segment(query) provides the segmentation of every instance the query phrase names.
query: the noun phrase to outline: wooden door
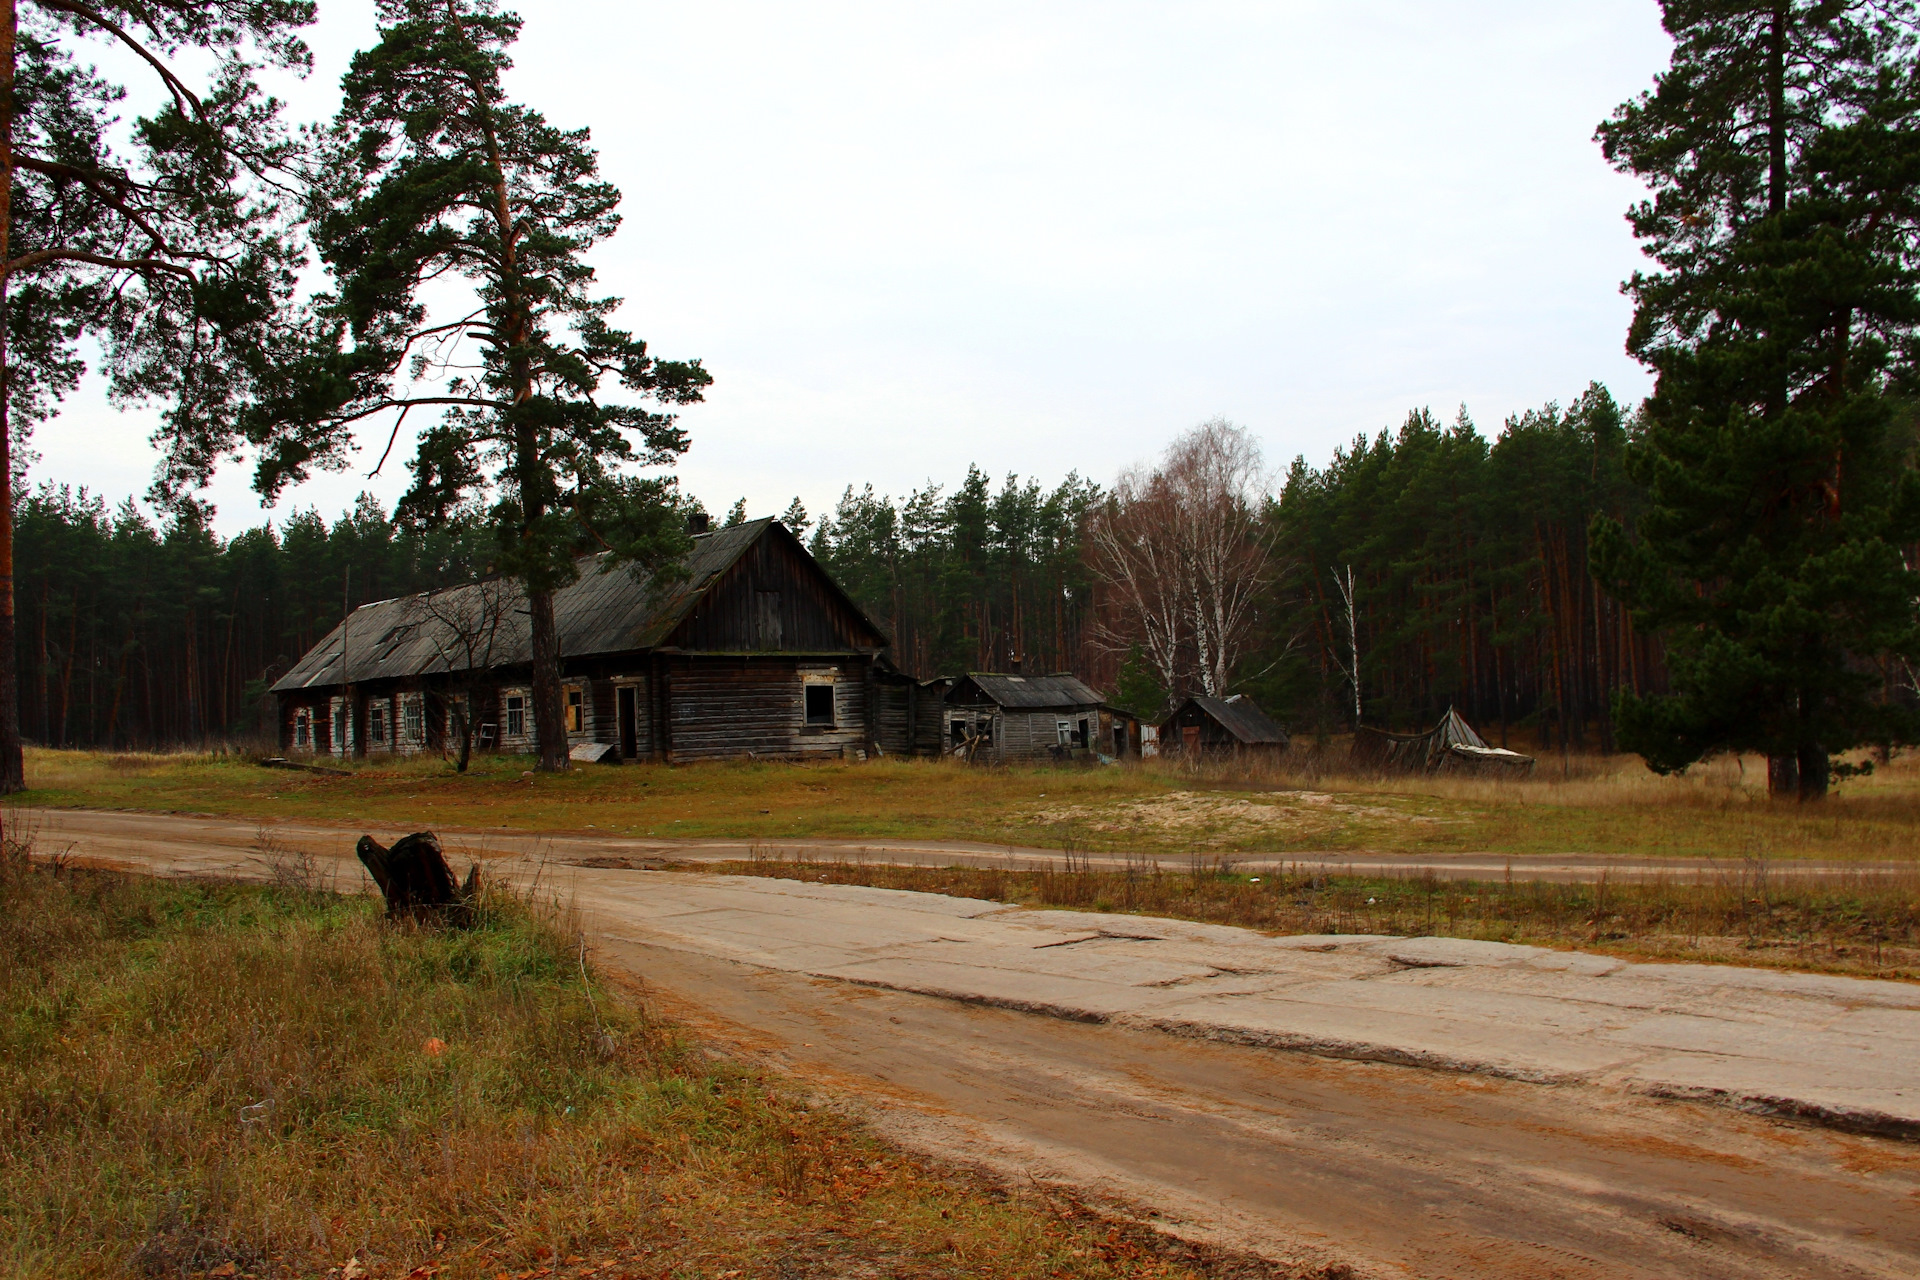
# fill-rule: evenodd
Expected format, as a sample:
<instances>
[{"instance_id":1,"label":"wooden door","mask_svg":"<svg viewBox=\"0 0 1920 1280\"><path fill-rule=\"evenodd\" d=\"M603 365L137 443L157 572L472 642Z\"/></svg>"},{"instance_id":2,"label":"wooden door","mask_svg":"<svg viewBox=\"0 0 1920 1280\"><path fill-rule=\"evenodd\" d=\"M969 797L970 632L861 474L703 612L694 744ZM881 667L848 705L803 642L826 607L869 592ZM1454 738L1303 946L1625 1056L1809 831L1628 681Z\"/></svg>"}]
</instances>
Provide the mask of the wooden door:
<instances>
[{"instance_id":1,"label":"wooden door","mask_svg":"<svg viewBox=\"0 0 1920 1280\"><path fill-rule=\"evenodd\" d=\"M623 760L634 760L637 755L637 690L633 684L617 686L617 711L619 751Z\"/></svg>"}]
</instances>

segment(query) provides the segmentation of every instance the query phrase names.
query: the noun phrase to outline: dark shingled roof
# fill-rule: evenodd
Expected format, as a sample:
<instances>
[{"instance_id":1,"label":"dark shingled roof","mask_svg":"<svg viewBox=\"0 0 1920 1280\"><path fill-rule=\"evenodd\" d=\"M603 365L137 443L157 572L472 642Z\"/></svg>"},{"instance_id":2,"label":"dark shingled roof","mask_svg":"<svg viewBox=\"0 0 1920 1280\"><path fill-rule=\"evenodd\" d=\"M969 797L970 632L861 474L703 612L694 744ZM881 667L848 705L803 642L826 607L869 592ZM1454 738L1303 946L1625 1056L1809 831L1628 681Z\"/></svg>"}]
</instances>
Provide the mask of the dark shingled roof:
<instances>
[{"instance_id":1,"label":"dark shingled roof","mask_svg":"<svg viewBox=\"0 0 1920 1280\"><path fill-rule=\"evenodd\" d=\"M554 605L561 652L571 657L645 649L659 645L690 612L713 582L730 568L774 521L770 517L695 536L687 564L689 576L657 597L648 581L628 566L607 567L609 552L581 558L579 580L555 592ZM433 621L421 595L370 603L355 610L345 624L351 682L449 671L448 656L464 658L447 625ZM341 684L342 627L336 627L272 688L276 692ZM531 662L530 627L520 590L509 587L507 613L493 646L493 666L525 665ZM462 605L486 589L486 584L469 584L433 594L438 611L459 617Z\"/></svg>"},{"instance_id":2,"label":"dark shingled roof","mask_svg":"<svg viewBox=\"0 0 1920 1280\"><path fill-rule=\"evenodd\" d=\"M1070 673L1031 676L985 673L970 673L967 677L986 697L998 706L1011 709L1034 709L1070 706L1092 706L1102 703L1102 697ZM954 692L963 695L958 699L949 694L950 700L961 701L966 696L959 685Z\"/></svg>"},{"instance_id":3,"label":"dark shingled roof","mask_svg":"<svg viewBox=\"0 0 1920 1280\"><path fill-rule=\"evenodd\" d=\"M1243 695L1235 695L1227 699L1195 695L1185 700L1168 718L1169 722L1189 703L1197 705L1241 743L1248 745L1288 745L1288 735L1251 700Z\"/></svg>"}]
</instances>

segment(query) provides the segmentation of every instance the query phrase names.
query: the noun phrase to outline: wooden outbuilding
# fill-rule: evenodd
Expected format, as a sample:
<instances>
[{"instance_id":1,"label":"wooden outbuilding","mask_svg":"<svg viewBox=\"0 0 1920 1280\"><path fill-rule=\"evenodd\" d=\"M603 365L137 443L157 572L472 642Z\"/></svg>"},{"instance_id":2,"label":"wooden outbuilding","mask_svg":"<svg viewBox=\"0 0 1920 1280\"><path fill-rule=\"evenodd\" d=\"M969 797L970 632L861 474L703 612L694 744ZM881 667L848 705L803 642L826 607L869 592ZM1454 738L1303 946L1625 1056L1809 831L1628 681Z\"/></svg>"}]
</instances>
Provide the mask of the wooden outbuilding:
<instances>
[{"instance_id":1,"label":"wooden outbuilding","mask_svg":"<svg viewBox=\"0 0 1920 1280\"><path fill-rule=\"evenodd\" d=\"M1248 697L1237 694L1224 699L1198 695L1185 697L1158 727L1159 755L1182 755L1189 758L1248 753L1276 753L1285 750L1289 743L1288 734Z\"/></svg>"},{"instance_id":2,"label":"wooden outbuilding","mask_svg":"<svg viewBox=\"0 0 1920 1280\"><path fill-rule=\"evenodd\" d=\"M679 761L726 758L817 758L913 751L923 717L939 726L942 688L931 692L893 671L882 658L888 639L781 523L764 518L695 536L684 581L658 584L599 555L582 559L578 580L555 593L568 741L576 758ZM514 752L534 751L529 629L523 596L493 581L369 604L355 610L276 684L284 752L339 756L442 751L456 738L462 709L475 727L475 748Z\"/></svg>"},{"instance_id":3,"label":"wooden outbuilding","mask_svg":"<svg viewBox=\"0 0 1920 1280\"><path fill-rule=\"evenodd\" d=\"M953 681L944 698L945 750L971 761L997 763L1121 756L1137 749L1137 721L1107 706L1101 696L1072 674L971 673Z\"/></svg>"}]
</instances>

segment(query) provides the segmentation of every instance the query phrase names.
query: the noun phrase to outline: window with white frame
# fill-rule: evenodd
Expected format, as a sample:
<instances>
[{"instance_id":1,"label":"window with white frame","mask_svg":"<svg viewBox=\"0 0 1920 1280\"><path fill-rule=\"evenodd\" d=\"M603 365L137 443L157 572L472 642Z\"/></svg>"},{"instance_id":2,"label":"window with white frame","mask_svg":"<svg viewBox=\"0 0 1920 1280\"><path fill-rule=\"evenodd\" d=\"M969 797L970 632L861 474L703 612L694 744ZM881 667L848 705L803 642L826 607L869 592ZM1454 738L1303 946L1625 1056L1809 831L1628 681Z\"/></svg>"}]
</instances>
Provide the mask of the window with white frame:
<instances>
[{"instance_id":1,"label":"window with white frame","mask_svg":"<svg viewBox=\"0 0 1920 1280\"><path fill-rule=\"evenodd\" d=\"M1073 732L1072 722L1065 720L1059 720L1056 722L1057 740L1058 744L1064 746L1072 744Z\"/></svg>"},{"instance_id":2,"label":"window with white frame","mask_svg":"<svg viewBox=\"0 0 1920 1280\"><path fill-rule=\"evenodd\" d=\"M505 721L505 735L509 737L524 737L526 733L526 718L527 700L525 696L520 694L509 694L504 699Z\"/></svg>"},{"instance_id":3,"label":"window with white frame","mask_svg":"<svg viewBox=\"0 0 1920 1280\"><path fill-rule=\"evenodd\" d=\"M298 749L310 749L312 745L312 712L306 708L300 708L295 711L293 722L293 746Z\"/></svg>"},{"instance_id":4,"label":"window with white frame","mask_svg":"<svg viewBox=\"0 0 1920 1280\"><path fill-rule=\"evenodd\" d=\"M802 671L804 726L816 728L832 728L836 723L835 690L836 672L831 669L816 671Z\"/></svg>"},{"instance_id":5,"label":"window with white frame","mask_svg":"<svg viewBox=\"0 0 1920 1280\"><path fill-rule=\"evenodd\" d=\"M368 711L368 736L370 749L384 749L388 743L388 705L385 699L370 701Z\"/></svg>"}]
</instances>

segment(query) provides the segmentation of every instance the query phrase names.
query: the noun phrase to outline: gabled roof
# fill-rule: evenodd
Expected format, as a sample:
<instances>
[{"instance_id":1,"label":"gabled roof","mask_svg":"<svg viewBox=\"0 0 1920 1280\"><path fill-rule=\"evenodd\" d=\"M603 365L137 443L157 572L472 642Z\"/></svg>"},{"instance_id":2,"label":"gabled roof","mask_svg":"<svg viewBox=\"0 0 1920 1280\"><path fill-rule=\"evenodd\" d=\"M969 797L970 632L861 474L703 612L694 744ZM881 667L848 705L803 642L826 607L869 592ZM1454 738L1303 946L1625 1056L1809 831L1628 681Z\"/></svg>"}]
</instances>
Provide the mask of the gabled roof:
<instances>
[{"instance_id":1,"label":"gabled roof","mask_svg":"<svg viewBox=\"0 0 1920 1280\"><path fill-rule=\"evenodd\" d=\"M948 700L958 704L975 704L979 699L969 695L969 683L985 699L1003 708L1018 709L1095 706L1102 703L1102 697L1070 673L1030 676L989 673L970 673L948 693Z\"/></svg>"},{"instance_id":2,"label":"gabled roof","mask_svg":"<svg viewBox=\"0 0 1920 1280\"><path fill-rule=\"evenodd\" d=\"M487 592L505 592L504 615L492 646L490 667L504 667L531 663L530 627L523 595L517 586L491 580L362 606L325 636L272 688L276 691L445 672L466 664L465 651L443 618L477 614ZM776 520L765 518L695 536L686 564L688 577L657 592L652 582L629 566L613 565L608 552L580 558L578 580L554 592L554 606L561 653L569 658L656 648L685 620L715 583L762 537L774 531L800 545ZM341 662L343 634L350 670L343 681ZM855 614L860 610L834 583L834 590Z\"/></svg>"},{"instance_id":3,"label":"gabled roof","mask_svg":"<svg viewBox=\"0 0 1920 1280\"><path fill-rule=\"evenodd\" d=\"M1247 745L1288 745L1288 735L1250 699L1242 695L1234 695L1226 699L1200 695L1192 695L1180 703L1164 723L1170 723L1189 704L1197 706L1238 741Z\"/></svg>"}]
</instances>

